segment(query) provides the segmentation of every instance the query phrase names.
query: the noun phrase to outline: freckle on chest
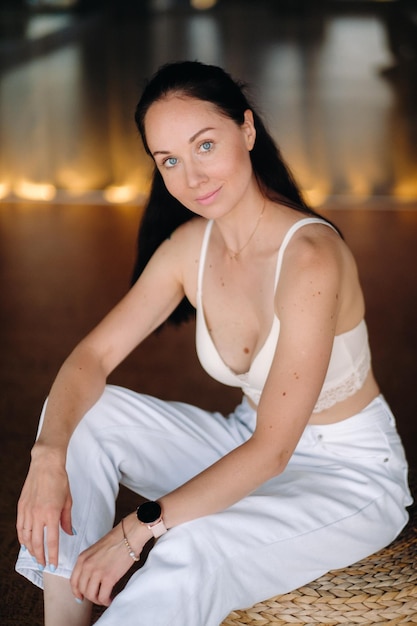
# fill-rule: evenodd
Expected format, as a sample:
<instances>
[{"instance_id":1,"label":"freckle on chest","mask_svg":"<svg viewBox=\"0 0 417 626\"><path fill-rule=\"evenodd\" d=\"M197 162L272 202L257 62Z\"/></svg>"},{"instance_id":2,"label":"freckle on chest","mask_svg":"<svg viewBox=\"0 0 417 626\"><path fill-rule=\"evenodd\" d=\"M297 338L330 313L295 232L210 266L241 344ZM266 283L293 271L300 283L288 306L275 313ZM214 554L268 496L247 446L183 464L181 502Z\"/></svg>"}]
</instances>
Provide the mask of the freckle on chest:
<instances>
[{"instance_id":1,"label":"freckle on chest","mask_svg":"<svg viewBox=\"0 0 417 626\"><path fill-rule=\"evenodd\" d=\"M244 346L243 351L245 354L249 354L250 351L248 347L245 347Z\"/></svg>"}]
</instances>

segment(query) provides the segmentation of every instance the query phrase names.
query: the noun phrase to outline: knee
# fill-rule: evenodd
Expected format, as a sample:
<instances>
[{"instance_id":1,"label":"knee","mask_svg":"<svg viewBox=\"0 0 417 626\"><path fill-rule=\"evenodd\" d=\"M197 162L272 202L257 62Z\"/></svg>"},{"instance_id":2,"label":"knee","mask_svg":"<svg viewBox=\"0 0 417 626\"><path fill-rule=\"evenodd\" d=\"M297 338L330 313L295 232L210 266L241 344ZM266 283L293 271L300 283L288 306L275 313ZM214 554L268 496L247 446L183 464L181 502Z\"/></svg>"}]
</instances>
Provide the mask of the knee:
<instances>
[{"instance_id":1,"label":"knee","mask_svg":"<svg viewBox=\"0 0 417 626\"><path fill-rule=\"evenodd\" d=\"M98 438L101 430L106 430L117 427L120 422L120 417L123 413L120 399L114 387L110 385L106 385L102 394L98 400L93 405L82 417L73 433L73 439L80 436L84 439L89 437Z\"/></svg>"}]
</instances>

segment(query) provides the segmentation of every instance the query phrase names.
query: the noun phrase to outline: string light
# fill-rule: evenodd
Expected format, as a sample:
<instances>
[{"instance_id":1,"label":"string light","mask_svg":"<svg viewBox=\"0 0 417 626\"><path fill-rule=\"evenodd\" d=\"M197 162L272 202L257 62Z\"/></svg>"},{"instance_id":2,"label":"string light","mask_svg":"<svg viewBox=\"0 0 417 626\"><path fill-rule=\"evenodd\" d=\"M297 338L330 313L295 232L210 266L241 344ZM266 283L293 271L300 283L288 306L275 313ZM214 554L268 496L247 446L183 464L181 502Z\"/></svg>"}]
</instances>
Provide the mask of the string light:
<instances>
[{"instance_id":1,"label":"string light","mask_svg":"<svg viewBox=\"0 0 417 626\"><path fill-rule=\"evenodd\" d=\"M112 203L116 204L129 202L134 199L137 194L136 188L132 185L114 185L108 187L104 190L103 195L106 201Z\"/></svg>"},{"instance_id":2,"label":"string light","mask_svg":"<svg viewBox=\"0 0 417 626\"><path fill-rule=\"evenodd\" d=\"M207 10L213 7L217 4L217 0L191 0L191 6L196 9L199 10Z\"/></svg>"},{"instance_id":3,"label":"string light","mask_svg":"<svg viewBox=\"0 0 417 626\"><path fill-rule=\"evenodd\" d=\"M50 201L56 196L56 189L54 185L47 183L36 183L24 180L15 185L14 192L19 198L30 200Z\"/></svg>"}]
</instances>

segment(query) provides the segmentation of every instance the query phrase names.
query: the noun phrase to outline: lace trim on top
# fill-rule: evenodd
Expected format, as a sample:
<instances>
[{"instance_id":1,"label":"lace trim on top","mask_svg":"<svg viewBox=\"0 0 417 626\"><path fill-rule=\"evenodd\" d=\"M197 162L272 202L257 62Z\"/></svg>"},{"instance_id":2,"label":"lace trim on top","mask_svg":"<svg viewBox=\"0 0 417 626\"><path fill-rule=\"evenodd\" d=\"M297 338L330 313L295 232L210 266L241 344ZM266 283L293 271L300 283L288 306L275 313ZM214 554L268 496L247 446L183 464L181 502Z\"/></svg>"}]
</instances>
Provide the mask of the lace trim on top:
<instances>
[{"instance_id":1,"label":"lace trim on top","mask_svg":"<svg viewBox=\"0 0 417 626\"><path fill-rule=\"evenodd\" d=\"M313 413L318 413L333 406L337 403L345 400L356 393L363 385L370 369L371 359L369 344L366 342L361 358L354 371L338 385L327 389L322 388L318 401L313 410Z\"/></svg>"}]
</instances>

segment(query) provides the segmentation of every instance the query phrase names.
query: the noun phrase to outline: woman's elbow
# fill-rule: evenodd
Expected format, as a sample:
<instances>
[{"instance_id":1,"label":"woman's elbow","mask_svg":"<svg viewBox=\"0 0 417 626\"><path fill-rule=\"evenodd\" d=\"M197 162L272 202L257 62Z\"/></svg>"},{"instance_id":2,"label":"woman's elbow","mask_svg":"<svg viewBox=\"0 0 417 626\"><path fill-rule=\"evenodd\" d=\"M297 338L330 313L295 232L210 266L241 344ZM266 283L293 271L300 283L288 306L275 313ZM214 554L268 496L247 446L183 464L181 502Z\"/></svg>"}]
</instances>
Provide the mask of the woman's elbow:
<instances>
[{"instance_id":1,"label":"woman's elbow","mask_svg":"<svg viewBox=\"0 0 417 626\"><path fill-rule=\"evenodd\" d=\"M271 478L275 477L279 475L284 471L287 466L291 456L291 451L283 450L279 452L271 455L270 468Z\"/></svg>"},{"instance_id":2,"label":"woman's elbow","mask_svg":"<svg viewBox=\"0 0 417 626\"><path fill-rule=\"evenodd\" d=\"M285 469L291 457L292 453L291 449L280 446L272 441L263 441L254 434L251 439L251 444L255 446L256 454L262 465L262 472L265 481L273 478L281 474Z\"/></svg>"}]
</instances>

